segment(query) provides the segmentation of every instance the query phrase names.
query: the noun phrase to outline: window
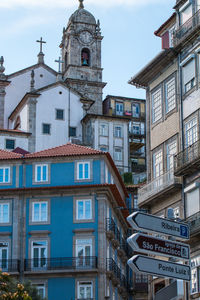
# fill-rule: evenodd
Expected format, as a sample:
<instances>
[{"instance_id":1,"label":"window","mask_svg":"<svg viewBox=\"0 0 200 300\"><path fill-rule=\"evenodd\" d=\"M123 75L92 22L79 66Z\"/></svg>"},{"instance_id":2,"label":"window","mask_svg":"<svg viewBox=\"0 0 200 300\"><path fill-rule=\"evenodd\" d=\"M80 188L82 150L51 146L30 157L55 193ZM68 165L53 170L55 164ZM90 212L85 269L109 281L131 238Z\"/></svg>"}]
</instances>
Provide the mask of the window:
<instances>
[{"instance_id":1,"label":"window","mask_svg":"<svg viewBox=\"0 0 200 300\"><path fill-rule=\"evenodd\" d=\"M47 164L44 164L40 165L35 165L35 182L48 182L48 166Z\"/></svg>"},{"instance_id":2,"label":"window","mask_svg":"<svg viewBox=\"0 0 200 300\"><path fill-rule=\"evenodd\" d=\"M177 152L177 144L176 140L172 142L167 145L167 170L169 170L173 168L174 166L174 156Z\"/></svg>"},{"instance_id":3,"label":"window","mask_svg":"<svg viewBox=\"0 0 200 300\"><path fill-rule=\"evenodd\" d=\"M184 24L188 19L192 17L192 4L189 4L180 11L180 25Z\"/></svg>"},{"instance_id":4,"label":"window","mask_svg":"<svg viewBox=\"0 0 200 300\"><path fill-rule=\"evenodd\" d=\"M180 218L180 207L179 206L174 208L173 207L174 214L175 219L176 218Z\"/></svg>"},{"instance_id":5,"label":"window","mask_svg":"<svg viewBox=\"0 0 200 300\"><path fill-rule=\"evenodd\" d=\"M0 206L0 223L9 223L9 203L1 203Z\"/></svg>"},{"instance_id":6,"label":"window","mask_svg":"<svg viewBox=\"0 0 200 300\"><path fill-rule=\"evenodd\" d=\"M122 138L122 127L120 126L115 126L114 131L114 136L118 138Z\"/></svg>"},{"instance_id":7,"label":"window","mask_svg":"<svg viewBox=\"0 0 200 300\"><path fill-rule=\"evenodd\" d=\"M47 266L47 241L33 241L32 244L32 267L35 268L46 268Z\"/></svg>"},{"instance_id":8,"label":"window","mask_svg":"<svg viewBox=\"0 0 200 300\"><path fill-rule=\"evenodd\" d=\"M138 122L133 122L132 127L132 133L136 135L140 135L141 131L140 128L140 123Z\"/></svg>"},{"instance_id":9,"label":"window","mask_svg":"<svg viewBox=\"0 0 200 300\"><path fill-rule=\"evenodd\" d=\"M84 199L82 200L77 200L76 203L76 219L79 220L87 220L92 219L92 200L90 199Z\"/></svg>"},{"instance_id":10,"label":"window","mask_svg":"<svg viewBox=\"0 0 200 300\"><path fill-rule=\"evenodd\" d=\"M0 242L0 268L3 270L7 270L8 268L8 243L2 242Z\"/></svg>"},{"instance_id":11,"label":"window","mask_svg":"<svg viewBox=\"0 0 200 300\"><path fill-rule=\"evenodd\" d=\"M43 300L45 297L45 285L43 284L39 284L35 285L36 290L37 288L38 294Z\"/></svg>"},{"instance_id":12,"label":"window","mask_svg":"<svg viewBox=\"0 0 200 300\"><path fill-rule=\"evenodd\" d=\"M132 116L138 118L139 118L140 112L140 104L136 103L133 103L132 108Z\"/></svg>"},{"instance_id":13,"label":"window","mask_svg":"<svg viewBox=\"0 0 200 300\"><path fill-rule=\"evenodd\" d=\"M80 180L90 179L90 162L78 162L77 165L77 179Z\"/></svg>"},{"instance_id":14,"label":"window","mask_svg":"<svg viewBox=\"0 0 200 300\"><path fill-rule=\"evenodd\" d=\"M194 118L185 124L185 141L186 147L190 146L191 145L197 141L197 117Z\"/></svg>"},{"instance_id":15,"label":"window","mask_svg":"<svg viewBox=\"0 0 200 300\"><path fill-rule=\"evenodd\" d=\"M154 178L160 177L163 173L163 157L162 150L161 150L157 152L153 155L153 172Z\"/></svg>"},{"instance_id":16,"label":"window","mask_svg":"<svg viewBox=\"0 0 200 300\"><path fill-rule=\"evenodd\" d=\"M195 189L187 193L186 194L186 218L187 218L197 213L197 211L198 213L200 209L199 196L199 189L197 189L199 188Z\"/></svg>"},{"instance_id":17,"label":"window","mask_svg":"<svg viewBox=\"0 0 200 300\"><path fill-rule=\"evenodd\" d=\"M62 109L56 109L56 119L59 120L64 120L64 110Z\"/></svg>"},{"instance_id":18,"label":"window","mask_svg":"<svg viewBox=\"0 0 200 300\"><path fill-rule=\"evenodd\" d=\"M101 146L100 149L101 151L105 152L109 151L108 150L107 146Z\"/></svg>"},{"instance_id":19,"label":"window","mask_svg":"<svg viewBox=\"0 0 200 300\"><path fill-rule=\"evenodd\" d=\"M92 282L78 282L78 299L92 299L93 297L93 286Z\"/></svg>"},{"instance_id":20,"label":"window","mask_svg":"<svg viewBox=\"0 0 200 300\"><path fill-rule=\"evenodd\" d=\"M42 127L42 133L45 134L50 134L51 125L49 124L44 124L43 122Z\"/></svg>"},{"instance_id":21,"label":"window","mask_svg":"<svg viewBox=\"0 0 200 300\"><path fill-rule=\"evenodd\" d=\"M10 167L0 167L0 183L10 183Z\"/></svg>"},{"instance_id":22,"label":"window","mask_svg":"<svg viewBox=\"0 0 200 300\"><path fill-rule=\"evenodd\" d=\"M199 292L200 290L200 268L199 270L200 262L200 256L195 257L191 258L191 294L194 294Z\"/></svg>"},{"instance_id":23,"label":"window","mask_svg":"<svg viewBox=\"0 0 200 300\"><path fill-rule=\"evenodd\" d=\"M108 125L106 124L100 124L100 135L104 136L108 136Z\"/></svg>"},{"instance_id":24,"label":"window","mask_svg":"<svg viewBox=\"0 0 200 300\"><path fill-rule=\"evenodd\" d=\"M92 265L92 239L77 239L76 242L76 248L77 266L80 267L87 267Z\"/></svg>"},{"instance_id":25,"label":"window","mask_svg":"<svg viewBox=\"0 0 200 300\"><path fill-rule=\"evenodd\" d=\"M114 151L114 159L118 161L122 161L122 149L118 148L115 148Z\"/></svg>"},{"instance_id":26,"label":"window","mask_svg":"<svg viewBox=\"0 0 200 300\"><path fill-rule=\"evenodd\" d=\"M123 108L123 103L117 102L116 103L116 115L118 115L122 116L123 114L124 109Z\"/></svg>"},{"instance_id":27,"label":"window","mask_svg":"<svg viewBox=\"0 0 200 300\"><path fill-rule=\"evenodd\" d=\"M166 105L166 112L168 112L172 110L176 107L176 96L175 91L176 93L175 83L175 79L174 77L172 78L168 81L165 84L165 89Z\"/></svg>"},{"instance_id":28,"label":"window","mask_svg":"<svg viewBox=\"0 0 200 300\"><path fill-rule=\"evenodd\" d=\"M162 102L161 104L162 97L161 92L161 88L159 89L152 94L152 122L154 123L161 119L162 115Z\"/></svg>"},{"instance_id":29,"label":"window","mask_svg":"<svg viewBox=\"0 0 200 300\"><path fill-rule=\"evenodd\" d=\"M13 150L15 147L15 140L10 139L6 139L6 149L11 150Z\"/></svg>"},{"instance_id":30,"label":"window","mask_svg":"<svg viewBox=\"0 0 200 300\"><path fill-rule=\"evenodd\" d=\"M48 202L44 201L46 202L42 201L44 202L32 202L32 222L46 222L48 219Z\"/></svg>"},{"instance_id":31,"label":"window","mask_svg":"<svg viewBox=\"0 0 200 300\"><path fill-rule=\"evenodd\" d=\"M183 65L182 69L182 73L183 89L183 93L186 93L195 86L195 58L191 59L184 65Z\"/></svg>"},{"instance_id":32,"label":"window","mask_svg":"<svg viewBox=\"0 0 200 300\"><path fill-rule=\"evenodd\" d=\"M76 127L69 127L69 136L72 137L76 137Z\"/></svg>"}]
</instances>

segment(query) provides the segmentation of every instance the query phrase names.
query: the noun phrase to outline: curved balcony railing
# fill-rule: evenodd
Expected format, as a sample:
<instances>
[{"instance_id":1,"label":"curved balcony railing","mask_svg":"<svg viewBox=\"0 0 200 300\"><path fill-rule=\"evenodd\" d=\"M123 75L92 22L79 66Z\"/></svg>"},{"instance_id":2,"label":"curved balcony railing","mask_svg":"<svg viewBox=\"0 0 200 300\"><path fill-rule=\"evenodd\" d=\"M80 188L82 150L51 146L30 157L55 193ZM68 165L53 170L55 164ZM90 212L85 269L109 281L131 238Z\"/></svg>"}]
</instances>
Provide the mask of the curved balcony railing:
<instances>
[{"instance_id":1,"label":"curved balcony railing","mask_svg":"<svg viewBox=\"0 0 200 300\"><path fill-rule=\"evenodd\" d=\"M20 270L20 260L14 259L4 259L0 260L0 269L4 272L19 272Z\"/></svg>"}]
</instances>

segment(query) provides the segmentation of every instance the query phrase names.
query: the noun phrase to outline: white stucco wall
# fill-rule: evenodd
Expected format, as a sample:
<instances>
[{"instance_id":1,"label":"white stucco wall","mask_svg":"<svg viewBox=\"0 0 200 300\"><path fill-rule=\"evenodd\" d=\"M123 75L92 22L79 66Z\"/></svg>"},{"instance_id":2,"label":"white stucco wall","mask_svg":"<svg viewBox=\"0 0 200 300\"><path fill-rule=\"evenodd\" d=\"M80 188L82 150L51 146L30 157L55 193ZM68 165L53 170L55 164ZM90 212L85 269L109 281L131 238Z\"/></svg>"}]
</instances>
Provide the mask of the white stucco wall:
<instances>
[{"instance_id":1,"label":"white stucco wall","mask_svg":"<svg viewBox=\"0 0 200 300\"><path fill-rule=\"evenodd\" d=\"M10 76L9 81L11 81L10 85L6 88L5 105L4 126L4 128L7 128L7 121L9 116L24 96L26 93L30 91L31 71L32 70L27 70L26 72L22 73L18 73L12 76ZM34 69L35 75L35 89L37 89L55 82L56 81L56 77L52 72L48 71L43 67L39 66L41 67ZM42 75L43 77L40 76Z\"/></svg>"},{"instance_id":2,"label":"white stucco wall","mask_svg":"<svg viewBox=\"0 0 200 300\"><path fill-rule=\"evenodd\" d=\"M12 135L9 133L8 134L0 135L0 149L5 149L7 150L5 146L6 144L6 139L11 139L15 140L15 148L19 147L24 149L28 151L28 138L26 136L22 136Z\"/></svg>"},{"instance_id":3,"label":"white stucco wall","mask_svg":"<svg viewBox=\"0 0 200 300\"><path fill-rule=\"evenodd\" d=\"M41 92L41 96L37 99L36 114L36 151L53 147L65 144L69 141L68 131L69 121L69 96L70 98L70 127L77 127L77 138L82 139L82 127L80 122L83 117L83 112L82 105L77 95L68 90L69 89L60 85L59 86L55 86L45 91ZM42 124L44 123L51 124L51 133L50 135L42 133ZM56 120L56 109L64 109L64 120ZM62 92L62 94L59 93Z\"/></svg>"}]
</instances>

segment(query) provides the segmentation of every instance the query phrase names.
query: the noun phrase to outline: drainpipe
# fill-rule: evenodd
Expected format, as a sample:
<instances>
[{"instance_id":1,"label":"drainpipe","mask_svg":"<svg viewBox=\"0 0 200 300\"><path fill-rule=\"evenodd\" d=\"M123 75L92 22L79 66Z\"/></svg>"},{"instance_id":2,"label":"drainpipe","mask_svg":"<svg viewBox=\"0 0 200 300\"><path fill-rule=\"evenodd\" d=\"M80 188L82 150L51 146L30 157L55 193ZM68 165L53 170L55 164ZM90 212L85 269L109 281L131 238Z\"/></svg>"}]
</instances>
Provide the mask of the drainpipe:
<instances>
[{"instance_id":1,"label":"drainpipe","mask_svg":"<svg viewBox=\"0 0 200 300\"><path fill-rule=\"evenodd\" d=\"M24 244L25 238L24 240L25 236L24 227L25 222L24 217L24 208L25 202L24 191L23 191L25 187L25 174L26 174L25 170L25 166L24 157L22 159L22 194L21 198L20 217L20 254L20 282L23 282L24 278L24 257L25 242Z\"/></svg>"},{"instance_id":2,"label":"drainpipe","mask_svg":"<svg viewBox=\"0 0 200 300\"><path fill-rule=\"evenodd\" d=\"M70 108L71 104L71 100L70 87L69 87L68 102L68 138L70 138L69 134L70 128L70 114L71 106Z\"/></svg>"},{"instance_id":3,"label":"drainpipe","mask_svg":"<svg viewBox=\"0 0 200 300\"><path fill-rule=\"evenodd\" d=\"M182 83L182 70L180 66L181 56L179 52L178 59L178 72L179 78L180 96L180 123L181 129L180 127L181 137L181 150L183 151L185 147L184 127L183 118L183 100ZM186 218L186 214L185 199L184 190L185 184L185 180L183 176L182 191L181 190L182 199L182 204L184 209L183 210L184 216L183 214L184 219ZM187 281L186 284L186 300L189 300L189 286Z\"/></svg>"}]
</instances>

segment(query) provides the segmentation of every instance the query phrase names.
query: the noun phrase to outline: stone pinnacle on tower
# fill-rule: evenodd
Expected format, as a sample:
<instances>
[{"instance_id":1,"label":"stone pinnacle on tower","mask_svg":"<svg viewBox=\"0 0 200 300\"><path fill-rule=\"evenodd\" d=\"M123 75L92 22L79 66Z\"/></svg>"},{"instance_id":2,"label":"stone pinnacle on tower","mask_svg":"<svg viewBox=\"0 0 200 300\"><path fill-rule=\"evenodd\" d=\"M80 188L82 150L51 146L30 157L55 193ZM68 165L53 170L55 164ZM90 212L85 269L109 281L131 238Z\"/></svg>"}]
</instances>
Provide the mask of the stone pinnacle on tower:
<instances>
[{"instance_id":1,"label":"stone pinnacle on tower","mask_svg":"<svg viewBox=\"0 0 200 300\"><path fill-rule=\"evenodd\" d=\"M79 9L83 9L84 8L83 1L85 0L79 0L80 4L79 5Z\"/></svg>"},{"instance_id":2,"label":"stone pinnacle on tower","mask_svg":"<svg viewBox=\"0 0 200 300\"><path fill-rule=\"evenodd\" d=\"M47 42L43 41L42 36L39 41L38 39L36 42L40 43L40 51L38 55L38 61L39 65L40 63L44 63L44 54L42 50L42 44L45 44Z\"/></svg>"},{"instance_id":3,"label":"stone pinnacle on tower","mask_svg":"<svg viewBox=\"0 0 200 300\"><path fill-rule=\"evenodd\" d=\"M5 80L6 78L5 73L4 75L5 67L3 66L4 60L3 56L2 55L0 58L0 80Z\"/></svg>"}]
</instances>

